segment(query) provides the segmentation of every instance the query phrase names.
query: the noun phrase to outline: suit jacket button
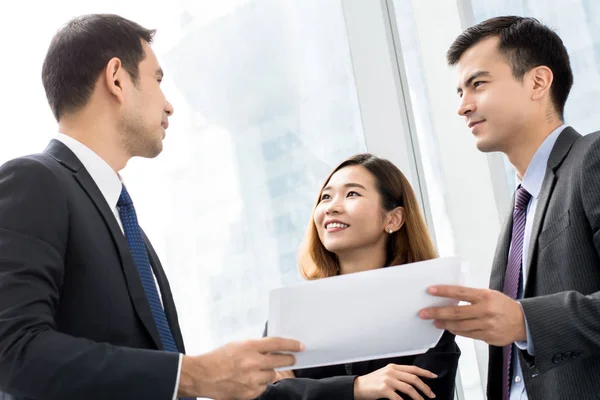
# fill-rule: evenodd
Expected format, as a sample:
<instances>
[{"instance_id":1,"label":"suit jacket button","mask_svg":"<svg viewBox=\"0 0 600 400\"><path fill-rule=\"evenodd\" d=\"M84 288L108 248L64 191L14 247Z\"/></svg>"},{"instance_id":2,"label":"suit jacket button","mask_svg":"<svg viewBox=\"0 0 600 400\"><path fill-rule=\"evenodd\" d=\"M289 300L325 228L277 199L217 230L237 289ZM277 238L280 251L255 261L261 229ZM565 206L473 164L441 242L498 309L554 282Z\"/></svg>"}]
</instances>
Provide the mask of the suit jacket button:
<instances>
[{"instance_id":1,"label":"suit jacket button","mask_svg":"<svg viewBox=\"0 0 600 400\"><path fill-rule=\"evenodd\" d=\"M558 364L563 361L562 356L561 354L558 354L553 357L552 361L554 364Z\"/></svg>"},{"instance_id":2,"label":"suit jacket button","mask_svg":"<svg viewBox=\"0 0 600 400\"><path fill-rule=\"evenodd\" d=\"M572 355L572 353L571 352L568 352L564 353L562 357L563 357L563 360L566 360L571 359Z\"/></svg>"}]
</instances>

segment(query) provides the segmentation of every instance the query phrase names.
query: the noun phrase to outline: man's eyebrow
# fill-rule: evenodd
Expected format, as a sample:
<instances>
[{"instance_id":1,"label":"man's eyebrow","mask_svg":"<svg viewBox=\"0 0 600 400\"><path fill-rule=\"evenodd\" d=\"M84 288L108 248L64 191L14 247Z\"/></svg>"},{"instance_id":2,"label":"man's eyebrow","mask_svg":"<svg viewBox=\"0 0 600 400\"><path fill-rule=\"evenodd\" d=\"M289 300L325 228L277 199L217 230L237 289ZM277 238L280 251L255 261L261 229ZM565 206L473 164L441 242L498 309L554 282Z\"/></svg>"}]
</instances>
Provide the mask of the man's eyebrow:
<instances>
[{"instance_id":1,"label":"man's eyebrow","mask_svg":"<svg viewBox=\"0 0 600 400\"><path fill-rule=\"evenodd\" d=\"M465 81L464 86L465 87L469 86L473 81L474 80L480 77L485 76L489 77L492 75L487 71L476 71ZM457 93L461 93L462 92L462 88L461 87L457 87Z\"/></svg>"}]
</instances>

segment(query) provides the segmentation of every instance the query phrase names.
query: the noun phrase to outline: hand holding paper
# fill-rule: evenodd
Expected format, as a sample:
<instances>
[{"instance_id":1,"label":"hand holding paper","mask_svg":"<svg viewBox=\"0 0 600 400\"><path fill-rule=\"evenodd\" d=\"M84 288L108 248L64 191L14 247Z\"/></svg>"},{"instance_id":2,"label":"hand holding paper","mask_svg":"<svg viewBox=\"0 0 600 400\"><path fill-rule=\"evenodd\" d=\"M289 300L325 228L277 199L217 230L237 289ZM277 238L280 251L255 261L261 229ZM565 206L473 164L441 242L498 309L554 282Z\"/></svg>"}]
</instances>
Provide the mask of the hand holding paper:
<instances>
[{"instance_id":1,"label":"hand holding paper","mask_svg":"<svg viewBox=\"0 0 600 400\"><path fill-rule=\"evenodd\" d=\"M481 340L491 345L500 346L519 341L525 341L527 337L523 313L522 309L519 303L500 292L488 289L479 289L456 286L432 286L427 291L433 295L445 298L468 302L470 305L429 308L424 309L419 312L420 317L425 320L432 319L436 327L448 330L457 335Z\"/></svg>"},{"instance_id":2,"label":"hand holding paper","mask_svg":"<svg viewBox=\"0 0 600 400\"><path fill-rule=\"evenodd\" d=\"M313 281L274 290L270 294L269 324L268 335L294 338L305 344L307 350L296 355L296 369L424 353L438 342L443 332L429 321L420 320L418 310L425 308L458 305L456 300L431 296L425 289L434 284L459 285L463 282L465 263L459 257L452 257L396 266Z\"/></svg>"}]
</instances>

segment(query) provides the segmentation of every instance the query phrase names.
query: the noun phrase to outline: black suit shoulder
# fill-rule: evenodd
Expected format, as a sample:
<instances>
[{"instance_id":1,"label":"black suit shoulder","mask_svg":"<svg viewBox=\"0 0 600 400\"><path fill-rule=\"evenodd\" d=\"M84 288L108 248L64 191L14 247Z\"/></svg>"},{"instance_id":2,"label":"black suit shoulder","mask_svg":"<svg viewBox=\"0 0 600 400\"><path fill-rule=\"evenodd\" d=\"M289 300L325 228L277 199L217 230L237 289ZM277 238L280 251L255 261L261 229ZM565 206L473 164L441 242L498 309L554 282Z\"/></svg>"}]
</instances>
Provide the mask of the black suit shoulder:
<instances>
[{"instance_id":1,"label":"black suit shoulder","mask_svg":"<svg viewBox=\"0 0 600 400\"><path fill-rule=\"evenodd\" d=\"M89 399L170 398L173 393L179 360L179 354L149 350L143 347L144 341L139 329L127 329L139 325L133 313L128 311L131 307L116 250L106 251L115 248L108 232L97 234L106 228L92 202L74 178L75 171L48 154L37 154L11 160L0 167L0 290L0 394L3 398L64 400L85 398ZM113 302L120 302L117 314Z\"/></svg>"},{"instance_id":2,"label":"black suit shoulder","mask_svg":"<svg viewBox=\"0 0 600 400\"><path fill-rule=\"evenodd\" d=\"M68 228L68 203L65 195L58 168L60 164L49 156L42 154L37 154L11 160L0 167L0 229L11 231L17 234L22 234L51 246L62 254L64 250L65 233Z\"/></svg>"}]
</instances>

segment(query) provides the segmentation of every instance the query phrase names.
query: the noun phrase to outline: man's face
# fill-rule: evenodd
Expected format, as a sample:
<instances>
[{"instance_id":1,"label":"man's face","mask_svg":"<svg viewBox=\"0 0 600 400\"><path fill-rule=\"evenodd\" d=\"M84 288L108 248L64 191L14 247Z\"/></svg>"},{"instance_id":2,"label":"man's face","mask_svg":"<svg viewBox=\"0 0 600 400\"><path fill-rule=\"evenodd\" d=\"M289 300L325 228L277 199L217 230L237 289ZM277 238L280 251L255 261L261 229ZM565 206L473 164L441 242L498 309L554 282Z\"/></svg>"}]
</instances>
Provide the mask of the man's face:
<instances>
[{"instance_id":1,"label":"man's face","mask_svg":"<svg viewBox=\"0 0 600 400\"><path fill-rule=\"evenodd\" d=\"M149 44L143 40L143 46L145 53L145 58L138 64L139 75L136 83L130 85L131 89L119 124L123 142L128 153L132 156L138 156L151 158L156 156L163 150L162 141L165 137L166 130L168 126L168 117L173 114L173 107L166 99L160 87L163 74L155 54Z\"/></svg>"},{"instance_id":2,"label":"man's face","mask_svg":"<svg viewBox=\"0 0 600 400\"><path fill-rule=\"evenodd\" d=\"M465 117L465 121L476 139L476 147L483 152L501 151L505 153L510 152L511 148L519 143L520 137L532 115L532 107L531 94L522 80L516 79L513 75L511 66L498 49L499 38L491 37L482 40L464 53L457 63L458 79L457 91L460 98L458 114Z\"/></svg>"}]
</instances>

